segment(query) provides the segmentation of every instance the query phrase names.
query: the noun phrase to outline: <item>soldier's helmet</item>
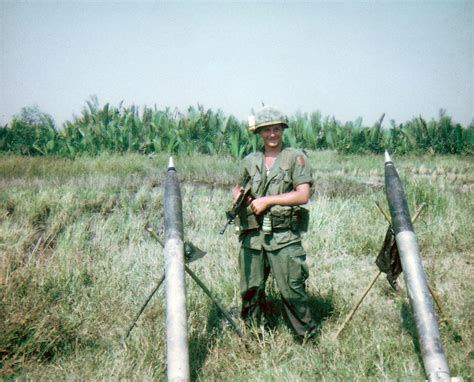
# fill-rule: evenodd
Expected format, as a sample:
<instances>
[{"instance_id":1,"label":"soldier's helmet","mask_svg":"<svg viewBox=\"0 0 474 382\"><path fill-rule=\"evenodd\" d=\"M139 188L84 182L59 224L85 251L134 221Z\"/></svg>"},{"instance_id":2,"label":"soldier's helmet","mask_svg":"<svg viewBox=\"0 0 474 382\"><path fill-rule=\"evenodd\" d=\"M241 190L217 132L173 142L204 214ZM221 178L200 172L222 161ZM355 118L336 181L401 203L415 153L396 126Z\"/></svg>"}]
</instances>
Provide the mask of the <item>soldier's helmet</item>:
<instances>
[{"instance_id":1,"label":"soldier's helmet","mask_svg":"<svg viewBox=\"0 0 474 382\"><path fill-rule=\"evenodd\" d=\"M277 109L273 107L269 106L265 106L257 112L255 116L248 116L249 127L249 131L256 133L262 127L279 124L282 124L285 128L289 126L287 116Z\"/></svg>"}]
</instances>

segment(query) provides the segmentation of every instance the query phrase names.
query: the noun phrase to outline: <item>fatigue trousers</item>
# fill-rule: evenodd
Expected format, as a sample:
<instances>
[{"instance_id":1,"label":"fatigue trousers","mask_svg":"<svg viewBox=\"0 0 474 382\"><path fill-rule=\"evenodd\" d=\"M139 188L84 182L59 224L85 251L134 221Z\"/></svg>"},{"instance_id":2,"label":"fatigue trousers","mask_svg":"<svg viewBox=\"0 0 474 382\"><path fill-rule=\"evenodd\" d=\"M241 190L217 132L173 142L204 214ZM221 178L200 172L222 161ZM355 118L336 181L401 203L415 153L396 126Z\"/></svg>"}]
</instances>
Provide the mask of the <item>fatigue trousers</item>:
<instances>
[{"instance_id":1,"label":"fatigue trousers","mask_svg":"<svg viewBox=\"0 0 474 382\"><path fill-rule=\"evenodd\" d=\"M300 241L274 251L257 250L241 247L239 260L240 270L240 286L242 301L241 317L246 321L259 321L262 314L262 307L265 301L265 284L271 269L278 286L286 313L293 328L300 337L311 333L316 328L308 305L308 298L305 288L305 282L309 275L305 252Z\"/></svg>"}]
</instances>

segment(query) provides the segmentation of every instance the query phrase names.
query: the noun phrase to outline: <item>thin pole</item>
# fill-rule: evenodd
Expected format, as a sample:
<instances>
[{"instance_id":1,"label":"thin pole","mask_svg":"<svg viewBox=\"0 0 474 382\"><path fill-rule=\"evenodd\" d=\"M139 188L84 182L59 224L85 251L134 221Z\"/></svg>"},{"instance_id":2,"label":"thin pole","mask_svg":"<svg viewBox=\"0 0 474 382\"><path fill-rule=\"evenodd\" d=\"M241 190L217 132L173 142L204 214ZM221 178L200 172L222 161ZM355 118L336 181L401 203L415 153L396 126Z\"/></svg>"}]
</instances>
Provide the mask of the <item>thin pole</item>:
<instances>
[{"instance_id":1,"label":"thin pole","mask_svg":"<svg viewBox=\"0 0 474 382\"><path fill-rule=\"evenodd\" d=\"M131 325L130 326L124 339L125 341L129 337L130 333L135 326L140 316L150 301L151 299L158 290L165 279L165 275L163 274L161 278L158 282L158 283L142 306Z\"/></svg>"},{"instance_id":2,"label":"thin pole","mask_svg":"<svg viewBox=\"0 0 474 382\"><path fill-rule=\"evenodd\" d=\"M336 340L337 339L347 323L351 320L353 316L362 302L379 277L381 273L381 271L379 271L370 283L359 300L346 318L345 320L337 332L335 336Z\"/></svg>"},{"instance_id":3,"label":"thin pole","mask_svg":"<svg viewBox=\"0 0 474 382\"><path fill-rule=\"evenodd\" d=\"M438 297L434 290L428 284L428 288L432 297L436 304L440 313L441 320L443 321L447 321L443 310L442 307L441 302L440 302Z\"/></svg>"}]
</instances>

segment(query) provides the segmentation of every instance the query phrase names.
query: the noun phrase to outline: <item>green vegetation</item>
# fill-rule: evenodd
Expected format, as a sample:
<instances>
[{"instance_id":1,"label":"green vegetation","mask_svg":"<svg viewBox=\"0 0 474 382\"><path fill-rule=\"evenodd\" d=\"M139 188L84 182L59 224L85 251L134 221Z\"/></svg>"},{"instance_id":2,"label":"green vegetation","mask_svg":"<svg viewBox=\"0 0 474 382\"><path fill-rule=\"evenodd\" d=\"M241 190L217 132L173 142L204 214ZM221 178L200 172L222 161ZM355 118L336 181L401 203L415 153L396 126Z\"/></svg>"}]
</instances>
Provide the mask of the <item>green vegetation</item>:
<instances>
[{"instance_id":1,"label":"green vegetation","mask_svg":"<svg viewBox=\"0 0 474 382\"><path fill-rule=\"evenodd\" d=\"M35 108L23 108L20 114L14 117L9 126L0 127L0 152L27 155L45 156L50 155L71 158L84 154L97 155L104 152L115 153L135 152L144 154L165 152L182 155L195 153L230 155L238 160L257 147L257 136L248 132L246 124L232 116L226 117L222 111L205 110L203 106L191 107L184 113L172 109L158 110L145 107L141 113L137 106L125 107L121 104L116 107L106 104L101 108L96 97L91 97L80 116L64 123L62 129L57 129L51 117ZM427 122L420 117L398 125L392 120L390 129L381 128L383 117L372 127L363 126L361 119L343 124L330 117L323 118L319 112L308 114L299 113L290 118L290 128L285 133L285 141L292 146L312 150L332 149L340 153L380 153L387 149L392 153L401 154L413 153L470 154L474 153L474 123L466 128L454 123L442 110L438 119Z\"/></svg>"},{"instance_id":2,"label":"green vegetation","mask_svg":"<svg viewBox=\"0 0 474 382\"><path fill-rule=\"evenodd\" d=\"M148 224L158 231L163 229L163 183L168 155L161 152L153 156L131 153L122 155L102 153L96 156L71 159L50 157L0 156L0 378L27 380L165 380L164 290L160 290L145 311L124 347L121 340L133 318L163 272L163 250L142 228ZM377 271L374 261L382 244L387 224L375 206L375 200L387 209L383 189L383 159L381 155L343 155L327 150L308 153L315 173L318 188L309 206L312 218L305 242L311 274L308 283L312 309L320 328L316 341L303 345L295 340L284 318L278 292L271 277L268 284L270 327L259 334L247 331L247 341L240 340L198 286L187 278L189 341L192 379L197 380L287 381L420 380L425 379L414 323L403 280L401 294L394 293L383 277L378 281L338 340L333 337L346 316ZM472 344L473 310L472 259L473 156L435 155L393 157L407 192L411 210L424 201L428 206L415 225L428 279L442 301L446 320L440 327L452 375L472 379ZM238 163L229 156L211 156L190 153L174 157L181 182L186 239L208 252L207 256L189 265L227 308L238 307L240 302L238 287L237 240L230 227L224 236L217 234L225 220L224 210L231 205L230 190L238 173Z\"/></svg>"}]
</instances>

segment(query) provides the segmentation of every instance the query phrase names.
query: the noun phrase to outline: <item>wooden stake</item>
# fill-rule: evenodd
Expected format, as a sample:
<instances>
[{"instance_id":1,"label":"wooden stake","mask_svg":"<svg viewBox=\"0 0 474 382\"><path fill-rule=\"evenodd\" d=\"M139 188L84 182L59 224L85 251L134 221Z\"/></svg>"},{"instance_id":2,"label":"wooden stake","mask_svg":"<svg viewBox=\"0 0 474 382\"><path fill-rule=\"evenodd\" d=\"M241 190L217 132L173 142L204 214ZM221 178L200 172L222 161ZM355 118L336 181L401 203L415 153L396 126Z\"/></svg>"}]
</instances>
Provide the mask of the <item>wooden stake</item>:
<instances>
[{"instance_id":1,"label":"wooden stake","mask_svg":"<svg viewBox=\"0 0 474 382\"><path fill-rule=\"evenodd\" d=\"M379 277L382 272L380 271L379 271L370 283L361 297L357 303L346 318L345 320L337 332L335 336L336 340L337 339L347 323L351 320L353 316L362 302Z\"/></svg>"},{"instance_id":2,"label":"wooden stake","mask_svg":"<svg viewBox=\"0 0 474 382\"><path fill-rule=\"evenodd\" d=\"M428 288L439 310L440 314L440 320L443 321L447 322L445 315L438 297L434 290L430 286L428 283Z\"/></svg>"}]
</instances>

